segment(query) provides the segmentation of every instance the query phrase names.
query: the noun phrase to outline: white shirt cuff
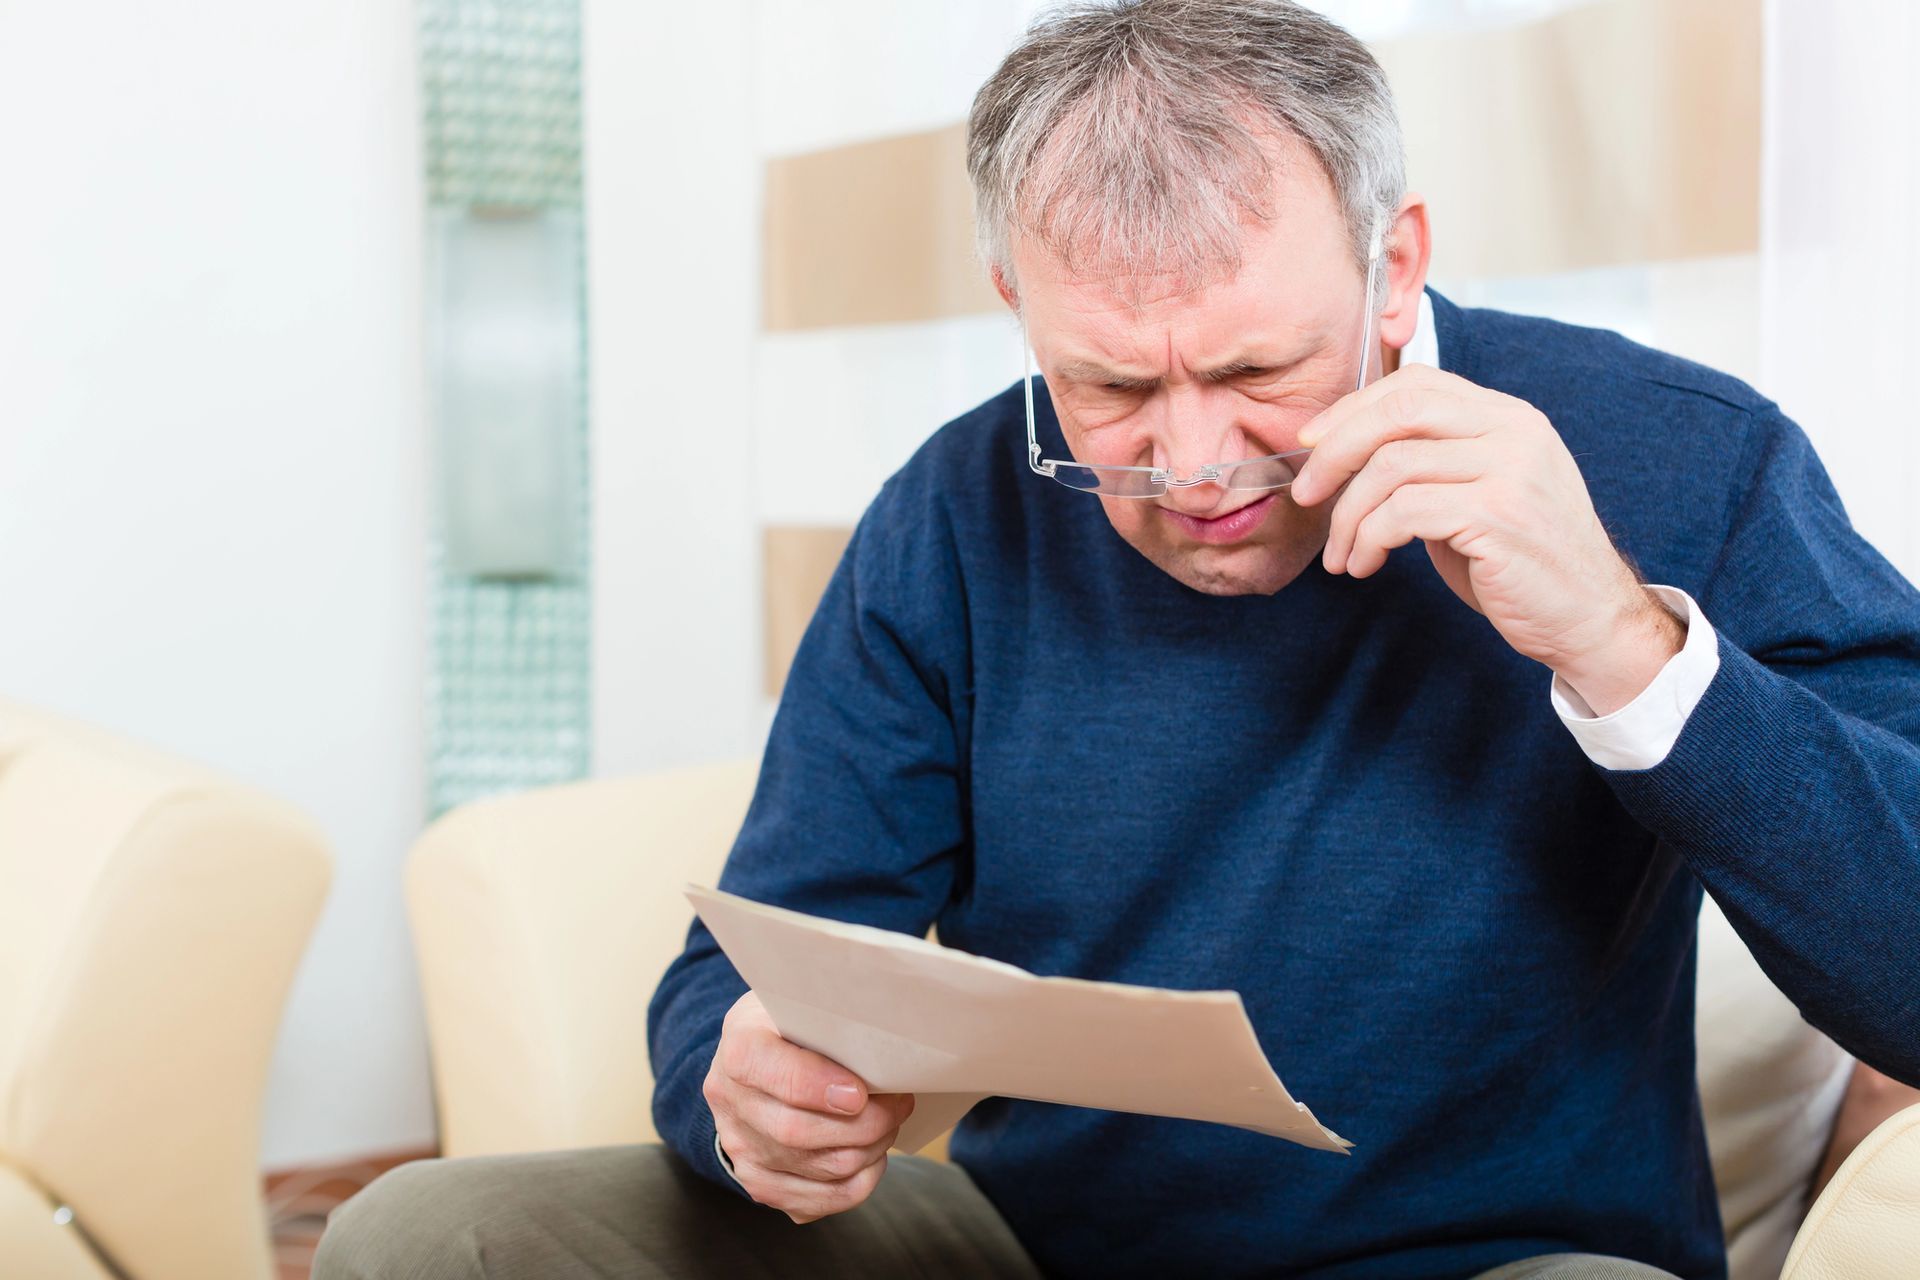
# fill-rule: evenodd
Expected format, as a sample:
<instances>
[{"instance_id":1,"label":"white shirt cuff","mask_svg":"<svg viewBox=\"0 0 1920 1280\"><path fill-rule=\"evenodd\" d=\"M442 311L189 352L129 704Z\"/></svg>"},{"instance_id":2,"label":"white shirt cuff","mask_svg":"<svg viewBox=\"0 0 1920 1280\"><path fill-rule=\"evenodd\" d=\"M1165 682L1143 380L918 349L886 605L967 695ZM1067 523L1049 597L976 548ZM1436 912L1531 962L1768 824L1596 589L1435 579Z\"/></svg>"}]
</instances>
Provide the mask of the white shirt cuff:
<instances>
[{"instance_id":1,"label":"white shirt cuff","mask_svg":"<svg viewBox=\"0 0 1920 1280\"><path fill-rule=\"evenodd\" d=\"M1605 769L1638 771L1653 768L1666 758L1720 667L1716 634L1692 598L1677 588L1655 585L1648 588L1667 610L1686 624L1687 634L1682 649L1664 665L1649 685L1630 703L1607 716L1595 716L1590 706L1558 675L1551 682L1550 697L1555 711L1588 758Z\"/></svg>"},{"instance_id":2,"label":"white shirt cuff","mask_svg":"<svg viewBox=\"0 0 1920 1280\"><path fill-rule=\"evenodd\" d=\"M716 1131L713 1145L715 1154L721 1166L735 1183L744 1187L736 1173L731 1159L724 1151L721 1145L719 1136Z\"/></svg>"}]
</instances>

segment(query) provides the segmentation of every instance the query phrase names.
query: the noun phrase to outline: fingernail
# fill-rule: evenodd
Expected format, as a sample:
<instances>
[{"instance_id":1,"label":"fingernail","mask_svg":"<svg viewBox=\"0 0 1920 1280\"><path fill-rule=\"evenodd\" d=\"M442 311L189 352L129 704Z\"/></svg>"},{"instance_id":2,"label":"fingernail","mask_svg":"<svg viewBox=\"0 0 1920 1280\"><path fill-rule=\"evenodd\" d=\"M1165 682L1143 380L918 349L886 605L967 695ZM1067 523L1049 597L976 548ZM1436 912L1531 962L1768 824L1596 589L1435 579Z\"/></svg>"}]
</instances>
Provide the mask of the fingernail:
<instances>
[{"instance_id":1,"label":"fingernail","mask_svg":"<svg viewBox=\"0 0 1920 1280\"><path fill-rule=\"evenodd\" d=\"M857 1113L860 1109L860 1090L855 1086L843 1084L835 1084L827 1088L827 1100L830 1107L845 1113Z\"/></svg>"}]
</instances>

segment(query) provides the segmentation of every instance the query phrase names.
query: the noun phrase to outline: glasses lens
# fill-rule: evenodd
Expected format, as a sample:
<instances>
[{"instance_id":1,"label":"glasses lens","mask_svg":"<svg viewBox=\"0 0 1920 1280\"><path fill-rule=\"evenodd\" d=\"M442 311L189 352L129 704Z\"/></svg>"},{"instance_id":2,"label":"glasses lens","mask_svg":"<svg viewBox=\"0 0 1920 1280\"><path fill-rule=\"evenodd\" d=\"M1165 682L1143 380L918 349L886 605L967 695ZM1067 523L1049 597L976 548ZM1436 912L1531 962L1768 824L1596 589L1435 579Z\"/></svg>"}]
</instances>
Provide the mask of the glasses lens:
<instances>
[{"instance_id":1,"label":"glasses lens","mask_svg":"<svg viewBox=\"0 0 1920 1280\"><path fill-rule=\"evenodd\" d=\"M1289 486L1294 480L1312 451L1297 450L1286 453L1248 460L1220 468L1222 486L1228 489L1239 491L1280 489Z\"/></svg>"},{"instance_id":2,"label":"glasses lens","mask_svg":"<svg viewBox=\"0 0 1920 1280\"><path fill-rule=\"evenodd\" d=\"M1074 489L1110 497L1137 498L1155 497L1164 491L1164 485L1154 479L1149 469L1108 468L1055 463L1052 477L1060 483Z\"/></svg>"}]
</instances>

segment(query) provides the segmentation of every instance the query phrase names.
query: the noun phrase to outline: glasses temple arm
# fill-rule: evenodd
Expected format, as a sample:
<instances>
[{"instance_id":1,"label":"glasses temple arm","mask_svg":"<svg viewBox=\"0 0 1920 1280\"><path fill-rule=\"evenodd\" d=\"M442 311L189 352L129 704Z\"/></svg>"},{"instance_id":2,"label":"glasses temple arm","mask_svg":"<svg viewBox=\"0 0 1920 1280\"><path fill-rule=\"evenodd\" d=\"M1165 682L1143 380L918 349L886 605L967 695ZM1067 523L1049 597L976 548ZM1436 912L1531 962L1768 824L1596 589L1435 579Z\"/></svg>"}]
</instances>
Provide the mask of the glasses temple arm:
<instances>
[{"instance_id":1,"label":"glasses temple arm","mask_svg":"<svg viewBox=\"0 0 1920 1280\"><path fill-rule=\"evenodd\" d=\"M1022 329L1023 373L1023 390L1025 401L1028 447L1028 459L1030 470L1039 475L1049 476L1053 474L1052 468L1041 464L1041 448L1037 441L1033 392L1033 362L1032 353L1023 325Z\"/></svg>"}]
</instances>

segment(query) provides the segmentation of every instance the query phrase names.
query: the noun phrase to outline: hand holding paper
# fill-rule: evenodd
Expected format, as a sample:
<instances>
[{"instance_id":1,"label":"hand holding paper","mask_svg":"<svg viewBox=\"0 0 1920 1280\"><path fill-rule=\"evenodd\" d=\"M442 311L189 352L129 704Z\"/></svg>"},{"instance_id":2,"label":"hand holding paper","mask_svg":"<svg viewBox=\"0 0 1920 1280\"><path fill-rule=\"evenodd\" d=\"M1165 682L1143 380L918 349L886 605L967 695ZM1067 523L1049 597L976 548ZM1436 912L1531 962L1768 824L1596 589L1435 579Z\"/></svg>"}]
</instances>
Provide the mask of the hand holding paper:
<instances>
[{"instance_id":1,"label":"hand holding paper","mask_svg":"<svg viewBox=\"0 0 1920 1280\"><path fill-rule=\"evenodd\" d=\"M713 1117L718 1152L726 1158L733 1176L754 1200L785 1212L797 1224L854 1208L871 1194L886 1169L887 1155L915 1101L912 1095L871 1093L847 1067L783 1038L756 994L748 991L729 1010L701 1092Z\"/></svg>"},{"instance_id":2,"label":"hand holding paper","mask_svg":"<svg viewBox=\"0 0 1920 1280\"><path fill-rule=\"evenodd\" d=\"M1333 1152L1351 1147L1290 1096L1262 1053L1239 994L1228 991L1188 992L1034 975L1016 967L887 930L821 919L690 885L686 895L786 1039L834 1060L860 1076L877 1093L914 1093L918 1100L895 1145L911 1153L941 1134L983 1097L1001 1096L1231 1124Z\"/></svg>"}]
</instances>

